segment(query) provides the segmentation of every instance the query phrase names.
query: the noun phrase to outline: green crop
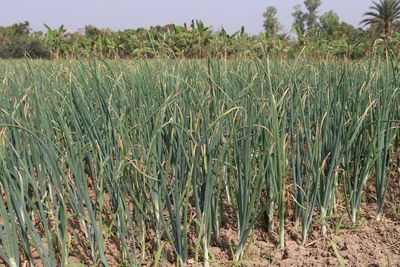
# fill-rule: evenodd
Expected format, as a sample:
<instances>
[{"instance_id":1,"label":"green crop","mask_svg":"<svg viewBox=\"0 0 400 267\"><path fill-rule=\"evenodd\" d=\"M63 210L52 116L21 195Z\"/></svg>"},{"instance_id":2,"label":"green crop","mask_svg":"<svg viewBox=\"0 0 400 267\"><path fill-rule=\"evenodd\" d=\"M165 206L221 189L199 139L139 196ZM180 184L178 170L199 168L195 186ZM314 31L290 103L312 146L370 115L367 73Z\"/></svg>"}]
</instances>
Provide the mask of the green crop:
<instances>
[{"instance_id":1,"label":"green crop","mask_svg":"<svg viewBox=\"0 0 400 267\"><path fill-rule=\"evenodd\" d=\"M376 194L376 218L381 219L391 173L398 171L400 119L399 69L392 60L363 62L331 62L317 63L302 61L284 62L254 59L222 61L187 60L175 61L0 61L0 251L0 257L8 266L18 266L27 261L32 265L63 266L69 264L76 248L80 248L89 260L85 264L110 266L117 263L123 266L138 266L152 262L161 263L167 259L184 267L190 258L212 267L211 246L231 246L234 260L242 260L256 225L265 225L265 231L278 231L280 248L284 246L285 222L289 219L301 225L304 245L312 225L319 224L324 235L331 229L331 217L338 214L338 204L345 205L353 223L359 221L365 187L374 187ZM238 238L226 242L220 231L227 227L236 232Z\"/></svg>"}]
</instances>

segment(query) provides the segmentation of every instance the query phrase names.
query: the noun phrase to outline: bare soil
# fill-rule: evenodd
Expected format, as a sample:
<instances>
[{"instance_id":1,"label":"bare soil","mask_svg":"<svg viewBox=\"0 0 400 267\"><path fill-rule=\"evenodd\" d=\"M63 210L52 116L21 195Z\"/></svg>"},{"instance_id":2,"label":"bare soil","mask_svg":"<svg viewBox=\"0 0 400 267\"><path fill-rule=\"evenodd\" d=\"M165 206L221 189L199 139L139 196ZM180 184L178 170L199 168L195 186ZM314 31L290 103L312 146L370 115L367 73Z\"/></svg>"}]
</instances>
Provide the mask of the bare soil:
<instances>
[{"instance_id":1,"label":"bare soil","mask_svg":"<svg viewBox=\"0 0 400 267\"><path fill-rule=\"evenodd\" d=\"M279 237L275 234L270 234L256 230L250 245L248 246L245 260L239 265L246 266L340 266L339 260L340 256L346 266L400 266L400 222L389 221L388 219L381 222L377 222L372 219L364 222L363 226L355 225L350 230L351 225L344 224L344 228L340 229L338 233L330 233L324 238L316 228L311 232L309 241L305 246L301 246L301 239L300 230L290 223L287 226L286 243L284 248L279 250L275 248ZM214 260L211 265L214 266L227 266L233 264L230 250L213 247L210 251ZM227 237L235 239L235 233L231 234L227 231L222 231ZM338 255L337 256L332 246L336 246Z\"/></svg>"}]
</instances>

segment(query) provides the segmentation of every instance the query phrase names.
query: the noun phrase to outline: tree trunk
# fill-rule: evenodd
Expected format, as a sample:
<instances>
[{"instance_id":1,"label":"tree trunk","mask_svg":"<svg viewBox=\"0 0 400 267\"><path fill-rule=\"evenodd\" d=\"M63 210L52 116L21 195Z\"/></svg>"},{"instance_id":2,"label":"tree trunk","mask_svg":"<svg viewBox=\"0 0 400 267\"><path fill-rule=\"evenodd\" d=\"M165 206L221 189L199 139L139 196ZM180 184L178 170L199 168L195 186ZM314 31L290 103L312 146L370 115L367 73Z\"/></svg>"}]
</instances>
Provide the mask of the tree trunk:
<instances>
[{"instance_id":1,"label":"tree trunk","mask_svg":"<svg viewBox=\"0 0 400 267\"><path fill-rule=\"evenodd\" d=\"M385 36L384 39L386 40L390 39L390 24L389 22L385 22L384 25Z\"/></svg>"}]
</instances>

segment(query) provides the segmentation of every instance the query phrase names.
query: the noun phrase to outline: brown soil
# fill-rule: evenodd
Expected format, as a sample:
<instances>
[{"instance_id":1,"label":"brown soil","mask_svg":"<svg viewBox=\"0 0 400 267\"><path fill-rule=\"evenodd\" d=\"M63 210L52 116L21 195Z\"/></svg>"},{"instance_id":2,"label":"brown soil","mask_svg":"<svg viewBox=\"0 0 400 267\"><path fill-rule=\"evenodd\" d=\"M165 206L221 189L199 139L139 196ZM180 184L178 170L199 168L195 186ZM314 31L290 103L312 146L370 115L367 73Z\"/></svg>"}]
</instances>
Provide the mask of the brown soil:
<instances>
[{"instance_id":1,"label":"brown soil","mask_svg":"<svg viewBox=\"0 0 400 267\"><path fill-rule=\"evenodd\" d=\"M378 222L370 218L361 225L352 225L348 222L342 222L342 227L336 234L334 229L324 238L317 227L309 234L309 240L305 246L300 246L301 240L300 227L296 228L291 222L286 222L286 243L284 249L276 249L279 237L274 233L268 233L263 229L256 229L249 241L249 245L246 249L246 255L244 260L235 264L242 266L340 266L338 258L342 257L346 266L400 266L400 221L392 221L388 219ZM221 230L222 245L210 247L210 266L233 266L235 263L232 259L232 252L234 248L229 244L237 244L237 232L231 228ZM77 244L71 252L69 259L69 263L84 263L90 266L95 266L89 257L87 248ZM118 266L118 249L111 245L107 251L107 259L112 266ZM164 260L165 266L173 266L174 259L172 247L168 245L164 248L167 253L169 263ZM196 263L193 257L189 257L188 266L201 266L201 263ZM148 259L146 266L153 266L152 260ZM335 254L333 246L336 246L340 256Z\"/></svg>"},{"instance_id":2,"label":"brown soil","mask_svg":"<svg viewBox=\"0 0 400 267\"><path fill-rule=\"evenodd\" d=\"M244 266L340 266L338 257L342 257L346 266L400 266L400 222L395 222L388 220L377 222L374 220L367 220L358 230L356 225L353 229L340 229L338 234L332 233L323 238L316 229L311 233L309 242L304 246L300 246L301 240L300 229L296 228L291 224L287 225L286 243L284 248L280 250L276 249L279 237L275 234L265 234L265 231L256 230L253 236L253 239L247 249L247 253L245 259L241 265ZM224 250L214 246L210 251L214 260L211 265L214 266L227 266L233 264L229 249ZM340 256L336 256L333 246L336 246ZM229 236L229 232L222 232Z\"/></svg>"}]
</instances>

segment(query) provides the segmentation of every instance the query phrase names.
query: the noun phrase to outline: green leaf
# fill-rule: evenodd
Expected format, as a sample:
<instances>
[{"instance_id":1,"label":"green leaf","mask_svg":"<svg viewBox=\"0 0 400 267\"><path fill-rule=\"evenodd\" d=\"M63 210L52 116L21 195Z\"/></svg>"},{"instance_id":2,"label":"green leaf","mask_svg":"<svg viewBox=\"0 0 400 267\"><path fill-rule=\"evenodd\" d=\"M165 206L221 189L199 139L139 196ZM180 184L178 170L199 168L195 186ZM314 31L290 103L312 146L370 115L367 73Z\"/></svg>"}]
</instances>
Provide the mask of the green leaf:
<instances>
[{"instance_id":1,"label":"green leaf","mask_svg":"<svg viewBox=\"0 0 400 267\"><path fill-rule=\"evenodd\" d=\"M80 263L69 263L71 264L66 264L65 267L87 267L88 265Z\"/></svg>"}]
</instances>

